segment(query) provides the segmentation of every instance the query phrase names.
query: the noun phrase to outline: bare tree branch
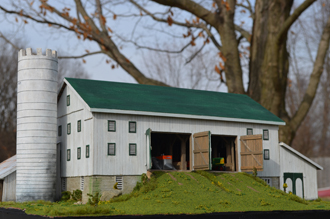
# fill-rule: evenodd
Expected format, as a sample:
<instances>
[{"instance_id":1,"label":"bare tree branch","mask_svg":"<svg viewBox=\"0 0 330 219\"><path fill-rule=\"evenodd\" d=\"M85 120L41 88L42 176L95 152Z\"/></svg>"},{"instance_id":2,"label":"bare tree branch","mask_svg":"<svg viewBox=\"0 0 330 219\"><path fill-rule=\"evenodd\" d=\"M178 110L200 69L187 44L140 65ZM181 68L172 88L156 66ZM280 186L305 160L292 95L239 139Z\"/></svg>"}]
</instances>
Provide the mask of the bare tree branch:
<instances>
[{"instance_id":1,"label":"bare tree branch","mask_svg":"<svg viewBox=\"0 0 330 219\"><path fill-rule=\"evenodd\" d=\"M237 25L235 25L235 30L239 32L239 34L240 32L242 36L249 42L251 41L251 34L247 31L245 30L241 27Z\"/></svg>"},{"instance_id":2,"label":"bare tree branch","mask_svg":"<svg viewBox=\"0 0 330 219\"><path fill-rule=\"evenodd\" d=\"M250 2L251 1L247 0L248 6L244 5L241 3L237 3L236 5L240 7L242 7L246 9L250 12L252 20L253 19L255 18L255 15Z\"/></svg>"},{"instance_id":3,"label":"bare tree branch","mask_svg":"<svg viewBox=\"0 0 330 219\"><path fill-rule=\"evenodd\" d=\"M194 53L185 63L184 65L188 64L189 63L202 51L206 44L207 43L204 43L201 48Z\"/></svg>"},{"instance_id":4,"label":"bare tree branch","mask_svg":"<svg viewBox=\"0 0 330 219\"><path fill-rule=\"evenodd\" d=\"M58 23L53 22L44 18L42 19L44 20L39 20L35 18L20 12L9 10L5 9L4 7L0 6L0 9L9 14L16 14L21 16L32 20L38 23L47 24L56 26L61 27L67 30L72 31L73 31L73 30L66 26Z\"/></svg>"},{"instance_id":5,"label":"bare tree branch","mask_svg":"<svg viewBox=\"0 0 330 219\"><path fill-rule=\"evenodd\" d=\"M0 32L0 38L2 38L8 43L9 43L14 49L19 50L21 49L18 47L13 43L9 40Z\"/></svg>"},{"instance_id":6,"label":"bare tree branch","mask_svg":"<svg viewBox=\"0 0 330 219\"><path fill-rule=\"evenodd\" d=\"M97 27L96 25L91 18L87 13L80 0L75 0L76 6L77 4L77 9L84 19L87 24L91 27L93 32L98 32L96 31L100 32ZM55 11L59 16L64 17L62 16L56 11ZM46 3L42 3L47 5L49 4ZM69 19L65 18L66 17L63 18L68 20Z\"/></svg>"},{"instance_id":7,"label":"bare tree branch","mask_svg":"<svg viewBox=\"0 0 330 219\"><path fill-rule=\"evenodd\" d=\"M102 51L96 51L98 52L93 52L84 54L79 56L58 56L59 59L77 59L92 55L99 54L104 54L104 52Z\"/></svg>"},{"instance_id":8,"label":"bare tree branch","mask_svg":"<svg viewBox=\"0 0 330 219\"><path fill-rule=\"evenodd\" d=\"M106 26L105 25L106 21L104 15L103 17L102 9L102 5L100 1L101 0L96 0L96 5L99 18L100 25L102 30L103 30L103 32L107 34Z\"/></svg>"},{"instance_id":9,"label":"bare tree branch","mask_svg":"<svg viewBox=\"0 0 330 219\"><path fill-rule=\"evenodd\" d=\"M216 14L208 10L201 5L193 1L189 0L151 0L155 2L166 6L175 7L179 8L191 13L205 21L207 23L215 27L219 25L219 21L220 20L216 19Z\"/></svg>"},{"instance_id":10,"label":"bare tree branch","mask_svg":"<svg viewBox=\"0 0 330 219\"><path fill-rule=\"evenodd\" d=\"M291 14L289 18L288 17L282 26L281 30L278 32L277 37L277 42L280 42L281 38L285 36L285 35L288 31L291 26L305 10L312 4L317 0L305 0L299 7L295 9L293 13Z\"/></svg>"},{"instance_id":11,"label":"bare tree branch","mask_svg":"<svg viewBox=\"0 0 330 219\"><path fill-rule=\"evenodd\" d=\"M204 29L210 38L213 43L217 48L220 52L222 48L222 47L218 41L216 40L214 36L211 32L212 27L211 24L209 29L206 28Z\"/></svg>"},{"instance_id":12,"label":"bare tree branch","mask_svg":"<svg viewBox=\"0 0 330 219\"><path fill-rule=\"evenodd\" d=\"M190 23L184 23L173 20L172 23L176 25L191 28L191 27L196 28L200 28L204 30L210 38L216 47L220 50L221 50L221 46L219 42L216 40L214 36L211 32L207 27L205 23L196 23L198 24ZM148 11L140 5L133 0L130 0L131 3L144 12L156 21L163 22L163 23L167 23L169 22L165 19L162 19L155 16L155 15Z\"/></svg>"},{"instance_id":13,"label":"bare tree branch","mask_svg":"<svg viewBox=\"0 0 330 219\"><path fill-rule=\"evenodd\" d=\"M80 24L81 22L80 16L77 4L76 7L76 11L77 19L79 22Z\"/></svg>"},{"instance_id":14,"label":"bare tree branch","mask_svg":"<svg viewBox=\"0 0 330 219\"><path fill-rule=\"evenodd\" d=\"M167 50L159 49L151 47L145 46L140 45L134 41L125 39L122 37L118 35L115 35L122 40L122 41L131 43L135 45L138 49L146 49L159 52L170 53L180 53L184 51L190 44L191 46L191 42L188 43L179 50L174 51L172 50Z\"/></svg>"},{"instance_id":15,"label":"bare tree branch","mask_svg":"<svg viewBox=\"0 0 330 219\"><path fill-rule=\"evenodd\" d=\"M155 15L148 11L133 0L128 0L138 8L144 12L149 16L156 21L162 22L164 23L168 23L168 20L159 18L155 16ZM203 27L202 23L195 24L193 23L184 23L173 20L172 23L177 25L180 26L191 28L191 27L198 28L203 28Z\"/></svg>"},{"instance_id":16,"label":"bare tree branch","mask_svg":"<svg viewBox=\"0 0 330 219\"><path fill-rule=\"evenodd\" d=\"M329 17L326 26L323 31L320 42L318 47L318 51L316 57L313 70L311 75L310 78L309 84L303 99L299 106L299 107L295 114L290 121L290 126L294 129L292 130L296 130L304 119L307 114L314 99L323 69L324 62L327 52L329 48L330 34L330 15Z\"/></svg>"}]
</instances>

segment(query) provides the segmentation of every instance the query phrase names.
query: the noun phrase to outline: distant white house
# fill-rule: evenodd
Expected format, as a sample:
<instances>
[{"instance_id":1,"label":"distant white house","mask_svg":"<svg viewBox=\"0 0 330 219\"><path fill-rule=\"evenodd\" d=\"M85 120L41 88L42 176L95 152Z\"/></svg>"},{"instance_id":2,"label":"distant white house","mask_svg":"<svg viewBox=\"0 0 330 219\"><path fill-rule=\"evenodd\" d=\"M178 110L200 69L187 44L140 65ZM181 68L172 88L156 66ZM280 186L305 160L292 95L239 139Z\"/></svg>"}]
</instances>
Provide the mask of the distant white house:
<instances>
[{"instance_id":1,"label":"distant white house","mask_svg":"<svg viewBox=\"0 0 330 219\"><path fill-rule=\"evenodd\" d=\"M27 49L27 54L21 50L19 57L20 62L19 79L19 102L21 111L18 115L18 124L17 134L19 138L17 150L17 200L58 199L61 191L79 189L83 190L83 201L87 201L87 193L110 191L115 183L126 193L131 192L142 174L153 168L152 157L164 155L172 156L172 164L179 170L213 170L212 158L224 157L224 171L251 172L255 166L258 171L258 176L272 186L281 189L287 173L302 174L303 196L309 199L317 198L317 192L309 187L309 179L316 181L316 175L311 174L314 170L291 168L305 164L312 165L315 171L322 168L288 147L278 143L278 130L280 125L286 125L283 121L246 95L155 86L80 79L65 78L59 92L54 97L53 84L45 86L45 82L51 84L57 73L57 56L48 52L45 57L39 50L38 55L32 55ZM287 164L284 157L289 152L292 163ZM32 57L35 62L28 62ZM32 125L22 125L27 123Z\"/></svg>"},{"instance_id":2,"label":"distant white house","mask_svg":"<svg viewBox=\"0 0 330 219\"><path fill-rule=\"evenodd\" d=\"M297 195L306 199L318 199L317 178L317 170L324 170L321 166L284 143L281 142L279 145L280 147L280 164L281 168L280 177L281 175L280 182L282 186L285 182L288 186L287 191L290 191Z\"/></svg>"}]
</instances>

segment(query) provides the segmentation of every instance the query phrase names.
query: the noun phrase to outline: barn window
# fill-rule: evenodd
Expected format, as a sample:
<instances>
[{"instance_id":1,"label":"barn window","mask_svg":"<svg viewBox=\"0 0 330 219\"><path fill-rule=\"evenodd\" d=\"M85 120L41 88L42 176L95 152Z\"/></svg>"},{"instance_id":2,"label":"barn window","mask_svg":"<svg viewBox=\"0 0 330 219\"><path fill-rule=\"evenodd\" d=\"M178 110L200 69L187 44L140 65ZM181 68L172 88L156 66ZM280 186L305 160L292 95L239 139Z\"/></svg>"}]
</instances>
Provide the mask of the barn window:
<instances>
[{"instance_id":1,"label":"barn window","mask_svg":"<svg viewBox=\"0 0 330 219\"><path fill-rule=\"evenodd\" d=\"M129 124L129 133L136 133L136 122L134 121L130 121Z\"/></svg>"},{"instance_id":2,"label":"barn window","mask_svg":"<svg viewBox=\"0 0 330 219\"><path fill-rule=\"evenodd\" d=\"M114 156L116 151L116 144L114 143L108 143L108 155Z\"/></svg>"},{"instance_id":3,"label":"barn window","mask_svg":"<svg viewBox=\"0 0 330 219\"><path fill-rule=\"evenodd\" d=\"M90 148L89 150L89 145L86 145L86 158L89 158Z\"/></svg>"},{"instance_id":4,"label":"barn window","mask_svg":"<svg viewBox=\"0 0 330 219\"><path fill-rule=\"evenodd\" d=\"M247 128L247 135L253 135L253 129L251 128Z\"/></svg>"},{"instance_id":5,"label":"barn window","mask_svg":"<svg viewBox=\"0 0 330 219\"><path fill-rule=\"evenodd\" d=\"M71 157L71 153L70 149L67 149L67 161L70 161Z\"/></svg>"},{"instance_id":6,"label":"barn window","mask_svg":"<svg viewBox=\"0 0 330 219\"><path fill-rule=\"evenodd\" d=\"M68 123L67 126L67 134L70 135L71 133L71 123Z\"/></svg>"},{"instance_id":7,"label":"barn window","mask_svg":"<svg viewBox=\"0 0 330 219\"><path fill-rule=\"evenodd\" d=\"M272 186L272 179L270 178L260 178L263 180L270 186Z\"/></svg>"},{"instance_id":8,"label":"barn window","mask_svg":"<svg viewBox=\"0 0 330 219\"><path fill-rule=\"evenodd\" d=\"M264 129L263 132L263 140L269 140L269 130L268 129Z\"/></svg>"},{"instance_id":9,"label":"barn window","mask_svg":"<svg viewBox=\"0 0 330 219\"><path fill-rule=\"evenodd\" d=\"M136 152L137 148L136 150L136 144L134 143L130 143L129 146L129 155L132 156L136 156Z\"/></svg>"},{"instance_id":10,"label":"barn window","mask_svg":"<svg viewBox=\"0 0 330 219\"><path fill-rule=\"evenodd\" d=\"M78 147L77 150L77 158L78 160L81 159L81 147Z\"/></svg>"},{"instance_id":11,"label":"barn window","mask_svg":"<svg viewBox=\"0 0 330 219\"><path fill-rule=\"evenodd\" d=\"M67 95L67 106L70 106L70 95Z\"/></svg>"},{"instance_id":12,"label":"barn window","mask_svg":"<svg viewBox=\"0 0 330 219\"><path fill-rule=\"evenodd\" d=\"M62 127L60 126L58 126L58 136L61 136L62 134Z\"/></svg>"},{"instance_id":13,"label":"barn window","mask_svg":"<svg viewBox=\"0 0 330 219\"><path fill-rule=\"evenodd\" d=\"M264 149L264 160L269 160L270 158L270 156L269 149Z\"/></svg>"},{"instance_id":14,"label":"barn window","mask_svg":"<svg viewBox=\"0 0 330 219\"><path fill-rule=\"evenodd\" d=\"M77 123L77 131L80 132L81 132L81 120L78 120Z\"/></svg>"},{"instance_id":15,"label":"barn window","mask_svg":"<svg viewBox=\"0 0 330 219\"><path fill-rule=\"evenodd\" d=\"M111 132L115 132L116 130L116 121L110 120L108 120L108 131Z\"/></svg>"}]
</instances>

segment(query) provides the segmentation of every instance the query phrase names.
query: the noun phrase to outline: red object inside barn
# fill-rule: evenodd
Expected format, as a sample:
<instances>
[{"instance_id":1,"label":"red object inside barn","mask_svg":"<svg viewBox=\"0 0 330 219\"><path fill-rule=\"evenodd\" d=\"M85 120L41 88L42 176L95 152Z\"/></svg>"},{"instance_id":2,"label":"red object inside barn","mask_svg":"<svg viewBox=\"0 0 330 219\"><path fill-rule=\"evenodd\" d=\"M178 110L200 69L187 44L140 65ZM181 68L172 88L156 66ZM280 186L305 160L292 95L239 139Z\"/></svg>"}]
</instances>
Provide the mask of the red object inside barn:
<instances>
[{"instance_id":1,"label":"red object inside barn","mask_svg":"<svg viewBox=\"0 0 330 219\"><path fill-rule=\"evenodd\" d=\"M318 196L321 197L330 197L330 187L326 188L324 188L318 189Z\"/></svg>"},{"instance_id":2,"label":"red object inside barn","mask_svg":"<svg viewBox=\"0 0 330 219\"><path fill-rule=\"evenodd\" d=\"M155 157L160 160L171 159L172 159L172 156L170 155L164 155L160 156Z\"/></svg>"}]
</instances>

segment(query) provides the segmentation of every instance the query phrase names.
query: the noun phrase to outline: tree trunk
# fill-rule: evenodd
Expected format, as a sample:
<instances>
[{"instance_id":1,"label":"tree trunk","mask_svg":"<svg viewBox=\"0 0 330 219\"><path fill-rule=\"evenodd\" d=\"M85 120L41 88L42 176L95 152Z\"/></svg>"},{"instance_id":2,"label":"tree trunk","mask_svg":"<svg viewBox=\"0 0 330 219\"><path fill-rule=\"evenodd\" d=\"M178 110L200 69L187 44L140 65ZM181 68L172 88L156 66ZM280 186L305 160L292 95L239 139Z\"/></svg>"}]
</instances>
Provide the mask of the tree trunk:
<instances>
[{"instance_id":1,"label":"tree trunk","mask_svg":"<svg viewBox=\"0 0 330 219\"><path fill-rule=\"evenodd\" d=\"M276 115L279 115L280 108L286 106L281 106L280 102L284 97L286 86L286 79L288 72L288 53L286 49L286 37L282 39L278 47L280 51L275 51L276 37L282 27L278 23L283 23L289 16L293 1L291 0L283 0L271 1L257 0L255 7L255 16L251 46L250 73L250 77L248 91L248 95ZM274 53L279 53L279 58L277 61Z\"/></svg>"},{"instance_id":2,"label":"tree trunk","mask_svg":"<svg viewBox=\"0 0 330 219\"><path fill-rule=\"evenodd\" d=\"M234 19L235 13L235 8L236 0L230 0L227 5L222 2L218 3L218 7L219 11L217 11L218 16L219 24L216 28L220 36L223 43L221 51L224 57L225 67L224 72L225 70L226 82L229 93L236 93L243 94L245 93L243 84L242 75L242 70L240 62L240 58L238 48L238 42L236 38Z\"/></svg>"},{"instance_id":3,"label":"tree trunk","mask_svg":"<svg viewBox=\"0 0 330 219\"><path fill-rule=\"evenodd\" d=\"M284 140L282 136L288 136L285 140L286 143L291 143L293 137L295 132L288 126L289 122L289 117L285 109L285 98L289 61L289 56L286 47L286 34L278 43L277 36L282 27L278 23L284 23L289 17L293 2L293 0L281 0L271 1L257 0L255 7L255 17L251 45L250 74L248 91L248 95L287 123L285 127L280 127L280 132L281 140ZM278 56L275 55L277 52Z\"/></svg>"}]
</instances>

